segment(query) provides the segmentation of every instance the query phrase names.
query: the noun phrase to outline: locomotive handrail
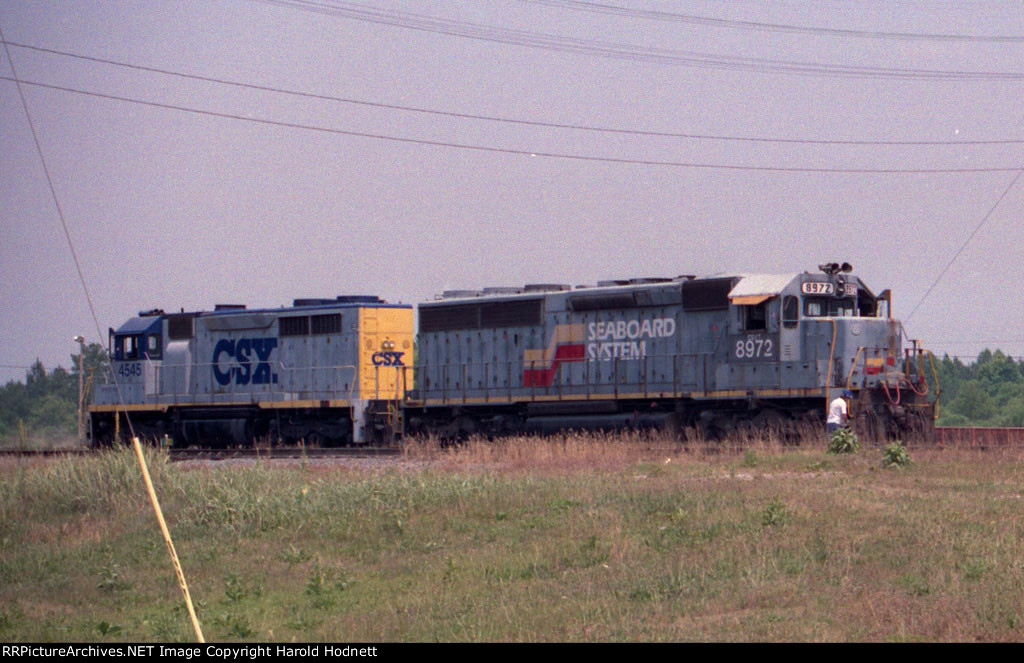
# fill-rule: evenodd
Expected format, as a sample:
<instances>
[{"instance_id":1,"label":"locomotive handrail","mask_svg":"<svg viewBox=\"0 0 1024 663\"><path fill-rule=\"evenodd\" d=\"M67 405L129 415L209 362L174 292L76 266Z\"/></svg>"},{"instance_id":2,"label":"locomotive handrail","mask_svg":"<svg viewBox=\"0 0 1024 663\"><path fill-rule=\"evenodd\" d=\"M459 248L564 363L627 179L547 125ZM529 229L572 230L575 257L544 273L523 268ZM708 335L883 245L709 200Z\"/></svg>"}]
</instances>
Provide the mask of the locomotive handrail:
<instances>
[{"instance_id":1,"label":"locomotive handrail","mask_svg":"<svg viewBox=\"0 0 1024 663\"><path fill-rule=\"evenodd\" d=\"M304 393L311 397L323 394L335 398L341 394L339 389L316 390L315 375L320 372L334 371L336 376L338 371L351 370L353 374L352 380L348 382L347 399L351 402L359 367L352 365L317 366L289 366L279 361L276 366L283 372L288 372L293 376L298 372L310 370L310 389L286 389L294 382L280 381L266 389L235 389L230 387L240 386L230 382L226 385L214 386L214 375L212 370L209 371L209 384L207 393L197 393L190 388L201 379L195 374L201 369L219 365L214 362L196 362L168 364L162 362L158 365L153 362L150 367L154 372L153 380L158 389L156 394L145 394L146 400L152 399L155 404L175 405L202 402L204 395L215 403L220 395L248 396L251 402L274 399L262 399L258 396L276 396L285 401L283 396L288 393ZM185 391L161 389L161 376L166 374L168 370L181 370L192 369L191 378L181 380L189 383L183 385ZM335 377L329 384L340 385L340 381ZM119 384L131 384L122 380Z\"/></svg>"},{"instance_id":2,"label":"locomotive handrail","mask_svg":"<svg viewBox=\"0 0 1024 663\"><path fill-rule=\"evenodd\" d=\"M307 366L288 366L279 360L277 363L282 370L289 371L294 376L295 372L307 370L311 372L310 377L310 381L315 387L315 371L325 371L330 370L337 371L340 369L351 369L352 373L352 380L347 383L348 387L346 396L348 401L352 401L352 395L358 379L358 367L354 365L343 365L327 366L323 367L311 365ZM338 389L333 389L323 392L334 396L338 395ZM315 389L306 390L309 394L314 395L323 393ZM332 384L338 384L336 379L329 382ZM283 390L279 393L289 393Z\"/></svg>"},{"instance_id":3,"label":"locomotive handrail","mask_svg":"<svg viewBox=\"0 0 1024 663\"><path fill-rule=\"evenodd\" d=\"M859 346L856 354L851 364L850 370L847 376L845 387L848 391L850 389L852 378L856 368L857 362L865 348L864 346Z\"/></svg>"},{"instance_id":4,"label":"locomotive handrail","mask_svg":"<svg viewBox=\"0 0 1024 663\"><path fill-rule=\"evenodd\" d=\"M420 400L433 391L443 403L468 404L478 395L486 400L494 396L496 392L515 399L517 391L526 400L535 400L546 395L561 399L583 396L589 398L605 388L608 394L616 397L626 393L638 393L647 399L655 389L652 385L663 384L662 393L670 390L674 393L687 386L701 390L707 390L707 362L710 352L695 353L668 353L648 355L638 359L639 374L636 379L629 379L628 367L632 364L618 357L602 362L581 361L568 364L583 363L582 374L578 379L572 370L561 374L549 385L545 385L531 372L551 369L543 360L531 359L527 360L456 362L441 364L422 364L403 367L402 382L408 384L407 372L411 370L416 383L415 398L406 390L404 400ZM652 374L659 359L670 361L671 370L658 376ZM684 362L687 358L693 361L689 369L690 379L684 377ZM513 379L514 374L523 379L528 371L531 378L518 382ZM600 364L608 364L608 369L603 380ZM504 384L495 384L503 373L505 377ZM469 377L476 374L479 379L473 384ZM769 365L774 362L758 362L750 365ZM431 373L435 373L436 380L431 378Z\"/></svg>"}]
</instances>

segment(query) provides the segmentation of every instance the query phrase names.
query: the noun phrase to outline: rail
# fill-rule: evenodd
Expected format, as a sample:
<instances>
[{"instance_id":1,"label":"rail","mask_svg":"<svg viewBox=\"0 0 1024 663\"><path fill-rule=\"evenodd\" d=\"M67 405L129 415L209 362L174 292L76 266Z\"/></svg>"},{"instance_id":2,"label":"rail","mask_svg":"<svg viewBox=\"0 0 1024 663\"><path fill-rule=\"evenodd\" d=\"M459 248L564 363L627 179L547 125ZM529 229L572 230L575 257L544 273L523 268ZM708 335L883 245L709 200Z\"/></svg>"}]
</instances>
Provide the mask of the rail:
<instances>
[{"instance_id":1,"label":"rail","mask_svg":"<svg viewBox=\"0 0 1024 663\"><path fill-rule=\"evenodd\" d=\"M167 450L172 460L207 460L237 458L311 458L389 456L401 454L401 449L394 447L351 447L329 448L276 447L272 448L218 449L191 448ZM1003 449L1024 449L1024 427L941 427L936 427L935 444L916 445L916 448L961 449L985 451ZM0 457L65 457L101 453L105 450L86 447L65 447L48 449L0 448ZM820 437L815 436L812 444L820 442Z\"/></svg>"}]
</instances>

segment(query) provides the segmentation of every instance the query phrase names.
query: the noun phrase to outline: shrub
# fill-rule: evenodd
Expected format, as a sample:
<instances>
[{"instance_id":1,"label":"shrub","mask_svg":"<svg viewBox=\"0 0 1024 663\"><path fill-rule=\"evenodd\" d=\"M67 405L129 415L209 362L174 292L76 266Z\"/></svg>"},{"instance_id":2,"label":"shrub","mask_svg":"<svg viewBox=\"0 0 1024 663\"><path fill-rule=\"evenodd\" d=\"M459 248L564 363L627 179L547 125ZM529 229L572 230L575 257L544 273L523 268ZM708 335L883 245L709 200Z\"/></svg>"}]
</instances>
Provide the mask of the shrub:
<instances>
[{"instance_id":1,"label":"shrub","mask_svg":"<svg viewBox=\"0 0 1024 663\"><path fill-rule=\"evenodd\" d=\"M903 467L908 465L912 462L906 449L898 440L885 447L882 459L884 467Z\"/></svg>"},{"instance_id":2,"label":"shrub","mask_svg":"<svg viewBox=\"0 0 1024 663\"><path fill-rule=\"evenodd\" d=\"M778 500L774 500L769 504L762 513L762 525L766 527L783 527L786 523L788 514L785 505Z\"/></svg>"},{"instance_id":3,"label":"shrub","mask_svg":"<svg viewBox=\"0 0 1024 663\"><path fill-rule=\"evenodd\" d=\"M836 454L845 453L854 453L858 451L860 446L856 436L851 430L841 428L832 433L828 446L828 453Z\"/></svg>"}]
</instances>

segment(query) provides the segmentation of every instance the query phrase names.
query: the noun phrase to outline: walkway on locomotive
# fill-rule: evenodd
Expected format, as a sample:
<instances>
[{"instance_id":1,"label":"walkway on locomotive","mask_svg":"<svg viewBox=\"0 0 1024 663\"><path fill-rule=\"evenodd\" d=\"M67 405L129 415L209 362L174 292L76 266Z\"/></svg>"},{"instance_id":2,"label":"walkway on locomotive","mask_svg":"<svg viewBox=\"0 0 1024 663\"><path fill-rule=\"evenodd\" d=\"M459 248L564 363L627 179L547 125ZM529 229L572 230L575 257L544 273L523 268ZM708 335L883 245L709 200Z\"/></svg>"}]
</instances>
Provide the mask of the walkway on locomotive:
<instances>
[{"instance_id":1,"label":"walkway on locomotive","mask_svg":"<svg viewBox=\"0 0 1024 663\"><path fill-rule=\"evenodd\" d=\"M855 276L837 273L791 273L643 279L595 287L541 286L498 295L461 291L447 299L421 304L414 400L426 405L593 399L824 397L827 388L872 386L888 370L894 370L902 349L899 322L879 317L879 299Z\"/></svg>"},{"instance_id":2,"label":"walkway on locomotive","mask_svg":"<svg viewBox=\"0 0 1024 663\"><path fill-rule=\"evenodd\" d=\"M388 304L374 296L348 296L330 300L297 300L291 308L246 310L244 306L219 306L217 310L168 314L158 310L141 313L110 333L110 355L116 383L97 384L90 412L135 411L161 411L176 405L199 406L257 405L262 408L347 407L360 400L381 398L401 399L405 393L400 368L412 353L413 327L411 306Z\"/></svg>"}]
</instances>

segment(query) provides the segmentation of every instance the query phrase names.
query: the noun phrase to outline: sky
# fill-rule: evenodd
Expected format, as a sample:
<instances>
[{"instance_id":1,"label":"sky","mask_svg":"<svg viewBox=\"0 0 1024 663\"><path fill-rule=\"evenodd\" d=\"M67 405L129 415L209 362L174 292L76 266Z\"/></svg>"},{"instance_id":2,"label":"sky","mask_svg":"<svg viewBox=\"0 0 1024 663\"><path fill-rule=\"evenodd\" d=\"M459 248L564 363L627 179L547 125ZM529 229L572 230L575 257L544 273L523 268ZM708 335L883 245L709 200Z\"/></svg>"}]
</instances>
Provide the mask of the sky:
<instances>
[{"instance_id":1,"label":"sky","mask_svg":"<svg viewBox=\"0 0 1024 663\"><path fill-rule=\"evenodd\" d=\"M0 55L0 382L22 378L31 362L69 366L78 333L95 343L142 309L206 310L221 302L276 308L299 298L368 293L414 305L449 289L697 274L816 271L821 262L848 262L875 292L892 288L894 316L929 349L970 358L986 347L1024 357L1024 3L1007 1L838 2L489 0L440 2L365 0L3 1L0 8L5 50Z\"/></svg>"}]
</instances>

